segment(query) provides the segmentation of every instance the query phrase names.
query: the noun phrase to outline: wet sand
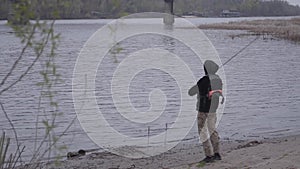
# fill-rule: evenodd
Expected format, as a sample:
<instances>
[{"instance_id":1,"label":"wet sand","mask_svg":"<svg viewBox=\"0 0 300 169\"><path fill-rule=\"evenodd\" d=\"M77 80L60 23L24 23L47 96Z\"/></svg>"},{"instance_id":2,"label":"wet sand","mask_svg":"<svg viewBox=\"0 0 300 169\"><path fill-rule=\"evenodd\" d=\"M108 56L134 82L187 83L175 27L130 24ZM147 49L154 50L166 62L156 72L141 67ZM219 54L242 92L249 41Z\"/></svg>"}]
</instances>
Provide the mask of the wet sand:
<instances>
[{"instance_id":1,"label":"wet sand","mask_svg":"<svg viewBox=\"0 0 300 169\"><path fill-rule=\"evenodd\" d=\"M237 141L222 141L221 145L223 160L212 163L203 165L198 163L204 156L200 144L181 144L169 151L163 154L149 158L135 159L130 159L112 154L107 152L103 152L88 154L85 156L72 158L67 160L61 161L59 165L52 163L43 166L42 168L75 169L122 169L146 168L153 169L195 169L199 168L210 169L226 169L255 168L259 169L270 168L282 168L295 169L300 168L300 163L298 159L300 159L300 135L280 138L259 140Z\"/></svg>"}]
</instances>

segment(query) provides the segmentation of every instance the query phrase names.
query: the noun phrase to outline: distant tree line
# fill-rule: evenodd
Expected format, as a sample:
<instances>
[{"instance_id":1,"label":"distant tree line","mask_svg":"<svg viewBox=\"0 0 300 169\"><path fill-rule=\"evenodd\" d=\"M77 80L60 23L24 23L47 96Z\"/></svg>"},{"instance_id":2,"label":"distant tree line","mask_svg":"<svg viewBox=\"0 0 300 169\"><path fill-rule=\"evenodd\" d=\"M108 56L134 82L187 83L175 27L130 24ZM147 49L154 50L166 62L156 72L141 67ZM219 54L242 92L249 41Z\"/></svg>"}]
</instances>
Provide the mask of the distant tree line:
<instances>
[{"instance_id":1,"label":"distant tree line","mask_svg":"<svg viewBox=\"0 0 300 169\"><path fill-rule=\"evenodd\" d=\"M223 1L217 0L199 0L202 1L200 8L200 11L209 16L218 16L222 10L230 10L237 11L241 12L241 15L246 16L291 16L300 15L300 7L291 5L286 1L284 0L268 0L270 1L263 0L265 1L259 0L221 0Z\"/></svg>"},{"instance_id":2,"label":"distant tree line","mask_svg":"<svg viewBox=\"0 0 300 169\"><path fill-rule=\"evenodd\" d=\"M81 18L116 18L133 13L142 12L164 12L165 8L164 0L13 0L16 1L28 3L34 14L32 17L38 17L42 19L49 19L53 16L52 11L59 11L58 15L62 18L70 19ZM188 12L197 12L204 16L219 16L223 10L233 10L241 12L242 15L247 16L277 16L300 15L300 7L291 5L287 2L283 0L273 0L269 1L255 0L174 0L174 11L176 15L182 15ZM9 0L0 0L0 19L6 19L9 12Z\"/></svg>"}]
</instances>

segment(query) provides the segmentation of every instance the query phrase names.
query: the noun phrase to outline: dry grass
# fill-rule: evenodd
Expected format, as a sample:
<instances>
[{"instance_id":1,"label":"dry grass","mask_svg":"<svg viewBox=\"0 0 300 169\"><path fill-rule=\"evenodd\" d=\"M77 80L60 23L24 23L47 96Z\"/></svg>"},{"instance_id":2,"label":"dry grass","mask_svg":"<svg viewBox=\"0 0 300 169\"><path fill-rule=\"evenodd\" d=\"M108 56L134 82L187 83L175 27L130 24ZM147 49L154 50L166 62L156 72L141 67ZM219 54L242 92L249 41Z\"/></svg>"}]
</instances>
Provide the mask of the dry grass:
<instances>
[{"instance_id":1,"label":"dry grass","mask_svg":"<svg viewBox=\"0 0 300 169\"><path fill-rule=\"evenodd\" d=\"M244 21L238 22L233 22L216 24L200 25L199 28L202 29L215 29L236 30L247 30L256 34L261 35L272 35L276 37L277 37L294 41L300 42L300 18L295 18L287 20L282 19L274 20L269 19L263 20Z\"/></svg>"}]
</instances>

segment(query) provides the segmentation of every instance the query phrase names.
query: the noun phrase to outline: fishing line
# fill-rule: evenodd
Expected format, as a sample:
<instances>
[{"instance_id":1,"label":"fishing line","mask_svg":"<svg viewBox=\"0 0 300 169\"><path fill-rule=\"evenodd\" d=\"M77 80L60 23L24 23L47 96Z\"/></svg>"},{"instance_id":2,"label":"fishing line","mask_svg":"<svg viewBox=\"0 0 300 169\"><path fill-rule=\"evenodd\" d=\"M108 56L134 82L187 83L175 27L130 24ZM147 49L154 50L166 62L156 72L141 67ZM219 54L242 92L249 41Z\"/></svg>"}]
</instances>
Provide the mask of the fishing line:
<instances>
[{"instance_id":1,"label":"fishing line","mask_svg":"<svg viewBox=\"0 0 300 169\"><path fill-rule=\"evenodd\" d=\"M230 61L236 57L250 46L258 39L259 39L260 36L257 36L257 37L244 47L240 50L234 55L224 63L219 67L222 67L226 65L226 64L230 62Z\"/></svg>"}]
</instances>

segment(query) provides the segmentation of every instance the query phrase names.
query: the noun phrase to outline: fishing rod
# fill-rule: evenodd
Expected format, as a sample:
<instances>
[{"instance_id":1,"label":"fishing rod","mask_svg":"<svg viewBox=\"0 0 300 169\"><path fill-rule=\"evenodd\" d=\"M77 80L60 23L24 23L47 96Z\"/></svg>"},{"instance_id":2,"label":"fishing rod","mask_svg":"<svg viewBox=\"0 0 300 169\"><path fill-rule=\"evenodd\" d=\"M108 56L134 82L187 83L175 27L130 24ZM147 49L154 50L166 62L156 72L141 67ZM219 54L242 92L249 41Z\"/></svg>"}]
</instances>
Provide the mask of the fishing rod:
<instances>
[{"instance_id":1,"label":"fishing rod","mask_svg":"<svg viewBox=\"0 0 300 169\"><path fill-rule=\"evenodd\" d=\"M236 57L250 46L258 39L259 39L260 36L257 36L257 37L244 47L240 50L234 55L221 65L220 68L223 67L233 59Z\"/></svg>"}]
</instances>

